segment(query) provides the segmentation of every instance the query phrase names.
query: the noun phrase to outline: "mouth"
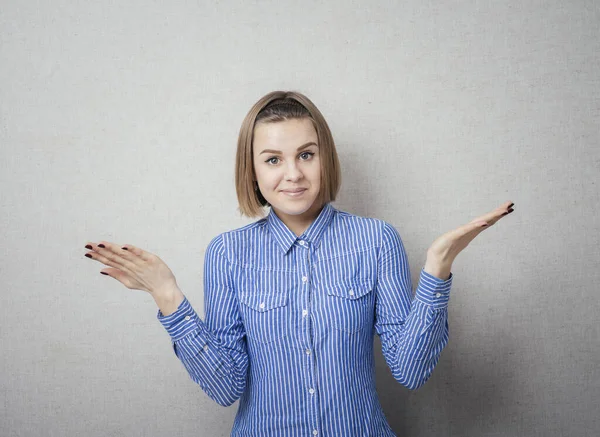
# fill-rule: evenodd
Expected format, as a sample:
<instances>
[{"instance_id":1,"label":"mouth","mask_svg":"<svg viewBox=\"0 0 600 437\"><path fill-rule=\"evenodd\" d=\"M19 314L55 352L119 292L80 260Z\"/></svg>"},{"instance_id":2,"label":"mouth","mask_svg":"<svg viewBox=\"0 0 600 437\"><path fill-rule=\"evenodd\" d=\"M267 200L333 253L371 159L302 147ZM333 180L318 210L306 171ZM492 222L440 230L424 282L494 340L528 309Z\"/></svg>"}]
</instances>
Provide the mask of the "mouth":
<instances>
[{"instance_id":1,"label":"mouth","mask_svg":"<svg viewBox=\"0 0 600 437\"><path fill-rule=\"evenodd\" d=\"M302 195L308 189L296 189L292 190L282 190L282 194L283 193L291 197L298 197Z\"/></svg>"}]
</instances>

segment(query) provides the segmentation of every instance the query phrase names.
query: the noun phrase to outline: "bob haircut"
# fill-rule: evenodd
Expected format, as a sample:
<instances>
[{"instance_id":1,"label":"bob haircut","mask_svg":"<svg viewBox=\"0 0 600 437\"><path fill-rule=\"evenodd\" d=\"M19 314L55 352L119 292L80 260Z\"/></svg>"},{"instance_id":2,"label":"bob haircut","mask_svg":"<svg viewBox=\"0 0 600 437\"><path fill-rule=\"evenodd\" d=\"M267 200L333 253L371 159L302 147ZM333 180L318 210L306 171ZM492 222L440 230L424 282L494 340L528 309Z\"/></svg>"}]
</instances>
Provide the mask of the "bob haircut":
<instances>
[{"instance_id":1,"label":"bob haircut","mask_svg":"<svg viewBox=\"0 0 600 437\"><path fill-rule=\"evenodd\" d=\"M341 170L332 134L322 114L309 98L299 92L291 91L274 91L262 97L254 104L247 114L242 123L239 133L236 156L235 181L240 213L251 218L263 216L265 206L271 206L262 195L257 185L253 162L253 143L255 126L260 123L274 123L292 119L310 119L317 134L321 168L320 191L315 201L323 204L335 200L341 184Z\"/></svg>"}]
</instances>

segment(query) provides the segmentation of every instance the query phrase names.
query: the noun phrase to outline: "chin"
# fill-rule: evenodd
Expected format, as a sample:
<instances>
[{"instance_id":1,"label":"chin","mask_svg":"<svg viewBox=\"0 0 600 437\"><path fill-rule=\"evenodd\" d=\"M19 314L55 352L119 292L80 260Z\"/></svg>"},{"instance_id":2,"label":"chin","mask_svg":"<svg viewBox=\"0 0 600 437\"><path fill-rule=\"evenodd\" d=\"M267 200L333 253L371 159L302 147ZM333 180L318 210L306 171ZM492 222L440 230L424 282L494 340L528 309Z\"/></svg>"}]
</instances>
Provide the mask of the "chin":
<instances>
[{"instance_id":1,"label":"chin","mask_svg":"<svg viewBox=\"0 0 600 437\"><path fill-rule=\"evenodd\" d=\"M316 198L297 199L289 198L284 198L287 197L284 193L280 192L278 200L271 202L270 200L271 207L275 208L276 210L288 215L299 215L304 213L310 209L316 199Z\"/></svg>"}]
</instances>

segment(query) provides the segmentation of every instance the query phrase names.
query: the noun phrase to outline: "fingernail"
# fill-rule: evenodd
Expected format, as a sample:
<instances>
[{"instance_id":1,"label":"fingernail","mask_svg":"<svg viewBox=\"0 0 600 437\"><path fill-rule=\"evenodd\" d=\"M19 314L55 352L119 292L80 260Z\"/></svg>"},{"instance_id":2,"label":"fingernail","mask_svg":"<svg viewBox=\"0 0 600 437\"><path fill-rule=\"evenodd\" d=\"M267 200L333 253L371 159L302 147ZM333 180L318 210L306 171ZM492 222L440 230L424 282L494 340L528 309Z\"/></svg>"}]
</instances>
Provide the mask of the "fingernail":
<instances>
[{"instance_id":1,"label":"fingernail","mask_svg":"<svg viewBox=\"0 0 600 437\"><path fill-rule=\"evenodd\" d=\"M105 248L105 245L101 244L98 244L98 247Z\"/></svg>"},{"instance_id":2,"label":"fingernail","mask_svg":"<svg viewBox=\"0 0 600 437\"><path fill-rule=\"evenodd\" d=\"M85 254L86 257L91 258L93 257L89 254Z\"/></svg>"},{"instance_id":3,"label":"fingernail","mask_svg":"<svg viewBox=\"0 0 600 437\"><path fill-rule=\"evenodd\" d=\"M514 203L511 203L508 208L512 208L510 207L514 206Z\"/></svg>"},{"instance_id":4,"label":"fingernail","mask_svg":"<svg viewBox=\"0 0 600 437\"><path fill-rule=\"evenodd\" d=\"M104 272L99 272L104 275L108 275L108 274Z\"/></svg>"},{"instance_id":5,"label":"fingernail","mask_svg":"<svg viewBox=\"0 0 600 437\"><path fill-rule=\"evenodd\" d=\"M122 247L123 250L129 250L125 247Z\"/></svg>"},{"instance_id":6,"label":"fingernail","mask_svg":"<svg viewBox=\"0 0 600 437\"><path fill-rule=\"evenodd\" d=\"M93 249L91 245L86 245L85 248L90 249L90 250Z\"/></svg>"}]
</instances>

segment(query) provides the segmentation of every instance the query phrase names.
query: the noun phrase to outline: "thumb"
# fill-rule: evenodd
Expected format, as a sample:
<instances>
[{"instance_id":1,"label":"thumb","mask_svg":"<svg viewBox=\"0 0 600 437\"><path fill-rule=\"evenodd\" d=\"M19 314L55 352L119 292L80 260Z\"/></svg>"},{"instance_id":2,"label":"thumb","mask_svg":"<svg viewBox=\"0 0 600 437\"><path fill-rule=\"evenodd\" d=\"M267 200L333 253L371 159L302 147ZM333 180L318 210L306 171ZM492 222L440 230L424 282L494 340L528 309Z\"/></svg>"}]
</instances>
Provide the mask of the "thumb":
<instances>
[{"instance_id":1,"label":"thumb","mask_svg":"<svg viewBox=\"0 0 600 437\"><path fill-rule=\"evenodd\" d=\"M128 288L133 288L133 284L129 276L120 270L115 268L105 268L100 271L101 274L110 276L120 282Z\"/></svg>"}]
</instances>

